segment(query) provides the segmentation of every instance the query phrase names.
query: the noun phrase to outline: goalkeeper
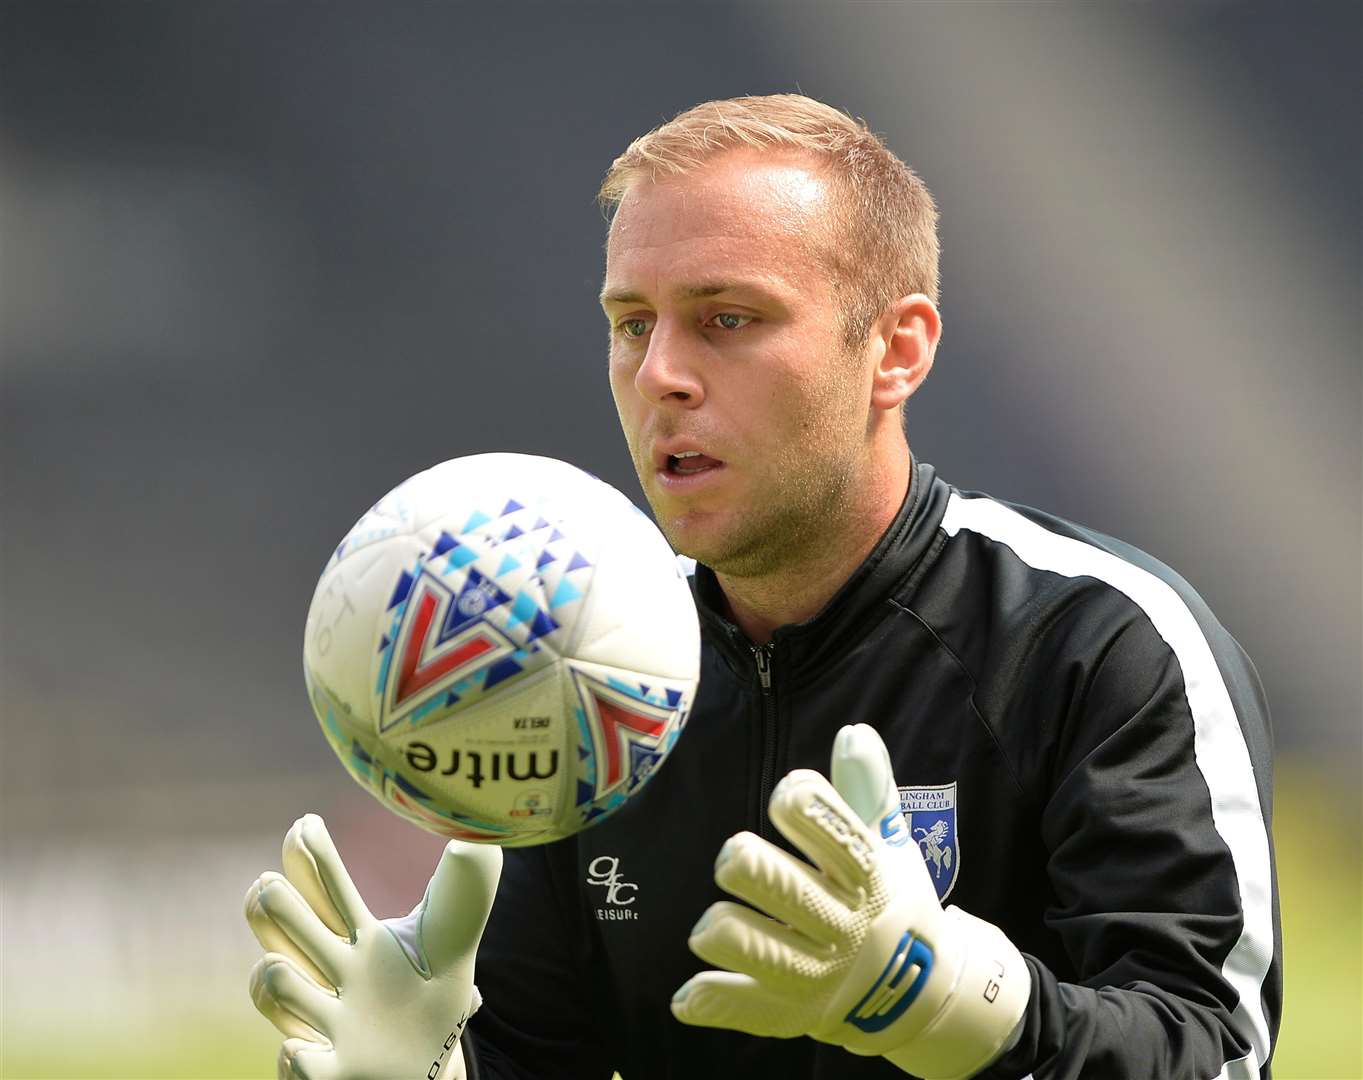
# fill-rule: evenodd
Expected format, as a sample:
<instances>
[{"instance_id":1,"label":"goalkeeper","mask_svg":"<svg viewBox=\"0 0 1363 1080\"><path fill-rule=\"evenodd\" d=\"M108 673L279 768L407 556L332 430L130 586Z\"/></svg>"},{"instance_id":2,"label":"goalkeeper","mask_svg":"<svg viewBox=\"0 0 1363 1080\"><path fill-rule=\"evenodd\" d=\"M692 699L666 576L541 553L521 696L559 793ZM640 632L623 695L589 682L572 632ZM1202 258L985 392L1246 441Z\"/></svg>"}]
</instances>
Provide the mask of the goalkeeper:
<instances>
[{"instance_id":1,"label":"goalkeeper","mask_svg":"<svg viewBox=\"0 0 1363 1080\"><path fill-rule=\"evenodd\" d=\"M704 103L635 141L610 169L600 195L612 212L602 304L611 328L609 380L642 488L673 547L697 561L693 582L703 630L702 681L686 732L657 776L618 814L565 842L506 852L451 843L416 911L381 924L365 909L319 819L303 818L285 840L285 875L264 875L248 893L246 914L267 952L251 976L254 1000L285 1034L279 1074L304 1080L409 1078L793 1078L1266 1078L1281 1007L1281 952L1270 842L1270 736L1266 705L1252 664L1185 581L1140 550L1056 517L951 487L908 451L901 411L929 373L940 334L936 209L923 183L862 124L806 97L784 95Z\"/></svg>"}]
</instances>

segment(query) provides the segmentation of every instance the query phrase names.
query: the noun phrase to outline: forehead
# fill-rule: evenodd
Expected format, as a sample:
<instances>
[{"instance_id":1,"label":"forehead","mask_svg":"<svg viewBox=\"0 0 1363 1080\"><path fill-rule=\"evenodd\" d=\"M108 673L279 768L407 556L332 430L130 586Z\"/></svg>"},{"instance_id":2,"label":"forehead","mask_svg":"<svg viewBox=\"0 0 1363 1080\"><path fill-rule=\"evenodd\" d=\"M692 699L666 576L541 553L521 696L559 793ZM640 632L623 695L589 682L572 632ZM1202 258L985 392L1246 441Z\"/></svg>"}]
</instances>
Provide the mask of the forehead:
<instances>
[{"instance_id":1,"label":"forehead","mask_svg":"<svg viewBox=\"0 0 1363 1080\"><path fill-rule=\"evenodd\" d=\"M606 289L660 287L664 281L722 276L750 275L807 289L810 276L823 276L819 256L829 220L829 184L814 165L795 156L776 156L743 150L729 152L690 173L654 181L643 180L628 190L612 222L607 245Z\"/></svg>"}]
</instances>

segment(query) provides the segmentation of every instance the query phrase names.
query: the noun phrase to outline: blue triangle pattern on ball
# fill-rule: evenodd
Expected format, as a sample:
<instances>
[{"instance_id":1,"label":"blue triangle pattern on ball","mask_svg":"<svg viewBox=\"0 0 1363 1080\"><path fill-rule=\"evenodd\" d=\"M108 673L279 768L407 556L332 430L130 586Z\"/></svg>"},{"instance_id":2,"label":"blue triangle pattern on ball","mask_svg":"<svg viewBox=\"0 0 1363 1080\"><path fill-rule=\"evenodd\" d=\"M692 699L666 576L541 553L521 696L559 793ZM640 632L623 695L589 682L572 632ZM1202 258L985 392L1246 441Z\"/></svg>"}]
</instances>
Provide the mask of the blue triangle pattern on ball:
<instances>
[{"instance_id":1,"label":"blue triangle pattern on ball","mask_svg":"<svg viewBox=\"0 0 1363 1080\"><path fill-rule=\"evenodd\" d=\"M559 624L544 612L538 610L531 625L530 640L547 635L559 628Z\"/></svg>"},{"instance_id":2,"label":"blue triangle pattern on ball","mask_svg":"<svg viewBox=\"0 0 1363 1080\"><path fill-rule=\"evenodd\" d=\"M482 690L487 691L499 683L520 673L524 669L513 659L508 657L498 661L487 668L487 672Z\"/></svg>"},{"instance_id":3,"label":"blue triangle pattern on ball","mask_svg":"<svg viewBox=\"0 0 1363 1080\"><path fill-rule=\"evenodd\" d=\"M414 582L413 576L404 570L384 610L390 610L406 599Z\"/></svg>"},{"instance_id":4,"label":"blue triangle pattern on ball","mask_svg":"<svg viewBox=\"0 0 1363 1080\"><path fill-rule=\"evenodd\" d=\"M464 567L475 561L479 555L470 547L463 544L456 544L449 554L443 574L447 574Z\"/></svg>"},{"instance_id":5,"label":"blue triangle pattern on ball","mask_svg":"<svg viewBox=\"0 0 1363 1080\"><path fill-rule=\"evenodd\" d=\"M630 775L628 783L628 789L631 793L646 781L664 755L660 752L631 742L630 749Z\"/></svg>"},{"instance_id":6,"label":"blue triangle pattern on ball","mask_svg":"<svg viewBox=\"0 0 1363 1080\"><path fill-rule=\"evenodd\" d=\"M582 597L582 592L565 577L560 582L550 600L549 606L551 610Z\"/></svg>"},{"instance_id":7,"label":"blue triangle pattern on ball","mask_svg":"<svg viewBox=\"0 0 1363 1080\"><path fill-rule=\"evenodd\" d=\"M409 724L415 725L437 710L443 708L444 704L439 697L433 697L420 705L409 714L408 719Z\"/></svg>"},{"instance_id":8,"label":"blue triangle pattern on ball","mask_svg":"<svg viewBox=\"0 0 1363 1080\"><path fill-rule=\"evenodd\" d=\"M531 623L535 616L539 614L539 609L533 598L523 591L517 597L512 606L506 626L510 629L520 623Z\"/></svg>"},{"instance_id":9,"label":"blue triangle pattern on ball","mask_svg":"<svg viewBox=\"0 0 1363 1080\"><path fill-rule=\"evenodd\" d=\"M461 529L461 533L467 533L487 523L492 519L480 511L476 509Z\"/></svg>"}]
</instances>

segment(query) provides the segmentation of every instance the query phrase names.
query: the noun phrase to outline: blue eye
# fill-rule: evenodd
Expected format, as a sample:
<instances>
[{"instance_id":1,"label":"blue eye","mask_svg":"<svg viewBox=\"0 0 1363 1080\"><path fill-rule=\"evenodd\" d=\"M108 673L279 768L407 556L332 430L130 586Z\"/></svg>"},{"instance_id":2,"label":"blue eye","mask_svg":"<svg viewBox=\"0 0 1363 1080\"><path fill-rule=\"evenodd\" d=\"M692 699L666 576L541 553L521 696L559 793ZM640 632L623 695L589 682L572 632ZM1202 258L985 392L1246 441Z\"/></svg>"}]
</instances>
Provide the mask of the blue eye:
<instances>
[{"instance_id":1,"label":"blue eye","mask_svg":"<svg viewBox=\"0 0 1363 1080\"><path fill-rule=\"evenodd\" d=\"M739 329L751 322L753 317L729 312L724 312L715 316L714 321L720 327L727 330L734 330Z\"/></svg>"}]
</instances>

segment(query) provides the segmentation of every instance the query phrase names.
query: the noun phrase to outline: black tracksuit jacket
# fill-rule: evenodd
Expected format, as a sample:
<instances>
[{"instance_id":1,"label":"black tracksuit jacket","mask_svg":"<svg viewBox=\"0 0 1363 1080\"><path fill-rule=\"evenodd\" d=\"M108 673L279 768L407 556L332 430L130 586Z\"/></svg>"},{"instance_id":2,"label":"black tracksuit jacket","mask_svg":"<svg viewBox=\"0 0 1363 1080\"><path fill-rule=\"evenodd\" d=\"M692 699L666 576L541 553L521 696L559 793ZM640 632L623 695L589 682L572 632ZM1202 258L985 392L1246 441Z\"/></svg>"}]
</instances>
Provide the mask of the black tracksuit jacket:
<instances>
[{"instance_id":1,"label":"black tracksuit jacket","mask_svg":"<svg viewBox=\"0 0 1363 1080\"><path fill-rule=\"evenodd\" d=\"M1033 984L1019 1041L982 1076L995 1080L1264 1077L1281 1010L1281 946L1270 838L1271 750L1267 706L1252 663L1185 581L1147 555L1117 540L1044 514L952 488L919 462L900 513L866 561L816 618L779 631L758 651L724 617L717 582L703 566L692 581L702 619L702 678L692 714L668 761L619 814L567 841L507 853L505 870L476 968L485 1004L473 1019L469 1050L481 1076L645 1080L696 1078L849 1080L903 1076L893 1065L804 1038L778 1040L682 1025L668 1011L671 993L703 965L685 946L691 925L721 892L712 880L712 862L727 836L747 828L784 845L764 810L773 784L791 768L827 769L834 734L844 723L867 722L885 738L900 789L938 809L910 820L944 900L999 925L1026 957Z\"/></svg>"}]
</instances>

